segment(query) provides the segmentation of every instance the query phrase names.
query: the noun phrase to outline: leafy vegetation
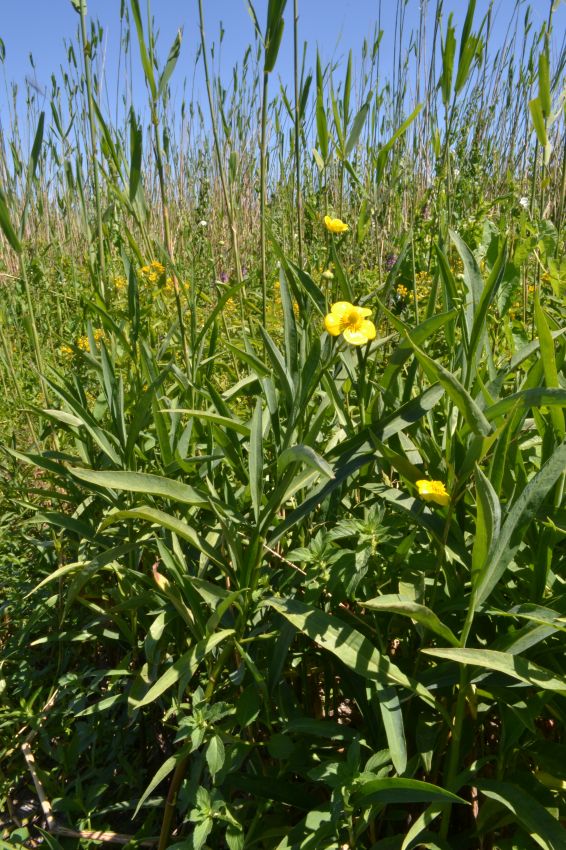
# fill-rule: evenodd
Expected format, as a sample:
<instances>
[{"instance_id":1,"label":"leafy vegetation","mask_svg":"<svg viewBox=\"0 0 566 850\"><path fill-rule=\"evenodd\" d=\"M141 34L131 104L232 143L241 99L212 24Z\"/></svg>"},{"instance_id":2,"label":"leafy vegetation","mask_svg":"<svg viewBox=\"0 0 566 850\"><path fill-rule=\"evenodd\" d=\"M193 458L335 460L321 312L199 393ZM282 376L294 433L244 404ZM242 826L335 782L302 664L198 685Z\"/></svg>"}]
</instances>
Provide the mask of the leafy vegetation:
<instances>
[{"instance_id":1,"label":"leafy vegetation","mask_svg":"<svg viewBox=\"0 0 566 850\"><path fill-rule=\"evenodd\" d=\"M562 849L566 847L565 691L566 438L564 200L564 47L557 51L552 15L538 32L522 2L509 10L508 36L494 53L491 6L481 15L470 0L461 32L436 4L432 36L404 29L406 3L398 3L397 62L391 77L380 67L380 30L342 67L299 52L299 3L272 0L251 10L254 40L227 90L215 74L201 0L198 60L203 66L208 107L191 100L174 110L170 89L184 45L179 34L163 60L154 21L135 0L121 4L122 63L141 62L148 98L146 109L126 98L113 119L103 104L102 29L88 18L85 0L73 0L79 24L66 69L53 82L47 116L28 88L26 129L15 119L0 135L1 227L0 374L3 380L0 551L2 581L0 787L4 849L43 842L52 850L109 842L187 849L265 850ZM278 53L295 45L294 90L275 84Z\"/></svg>"}]
</instances>

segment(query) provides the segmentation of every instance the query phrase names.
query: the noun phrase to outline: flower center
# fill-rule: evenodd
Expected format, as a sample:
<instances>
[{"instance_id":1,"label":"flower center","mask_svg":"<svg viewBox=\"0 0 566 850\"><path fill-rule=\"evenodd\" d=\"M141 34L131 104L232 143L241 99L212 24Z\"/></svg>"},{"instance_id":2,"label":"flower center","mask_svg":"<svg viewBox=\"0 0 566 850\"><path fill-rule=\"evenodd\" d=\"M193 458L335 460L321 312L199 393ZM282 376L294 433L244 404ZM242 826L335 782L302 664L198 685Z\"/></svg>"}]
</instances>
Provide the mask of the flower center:
<instances>
[{"instance_id":1,"label":"flower center","mask_svg":"<svg viewBox=\"0 0 566 850\"><path fill-rule=\"evenodd\" d=\"M363 318L360 314L358 310L354 309L347 314L346 319L346 323L348 327L352 330L356 331L360 329L363 322Z\"/></svg>"}]
</instances>

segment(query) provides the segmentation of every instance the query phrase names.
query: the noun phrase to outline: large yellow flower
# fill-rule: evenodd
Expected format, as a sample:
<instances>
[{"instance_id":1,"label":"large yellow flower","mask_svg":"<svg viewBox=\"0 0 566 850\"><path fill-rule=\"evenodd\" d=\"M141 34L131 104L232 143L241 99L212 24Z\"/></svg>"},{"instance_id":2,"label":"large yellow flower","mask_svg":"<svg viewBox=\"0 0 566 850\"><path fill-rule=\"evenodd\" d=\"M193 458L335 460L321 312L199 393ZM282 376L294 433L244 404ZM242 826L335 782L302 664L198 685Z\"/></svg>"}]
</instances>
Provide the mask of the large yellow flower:
<instances>
[{"instance_id":1,"label":"large yellow flower","mask_svg":"<svg viewBox=\"0 0 566 850\"><path fill-rule=\"evenodd\" d=\"M333 218L328 215L324 215L324 224L328 231L334 234L340 234L345 232L349 230L349 226L340 219L338 218Z\"/></svg>"},{"instance_id":2,"label":"large yellow flower","mask_svg":"<svg viewBox=\"0 0 566 850\"><path fill-rule=\"evenodd\" d=\"M325 316L324 322L327 332L334 337L343 334L345 340L353 345L362 345L375 338L376 334L375 324L366 318L372 314L370 309L357 306L345 301L332 304L330 313Z\"/></svg>"},{"instance_id":3,"label":"large yellow flower","mask_svg":"<svg viewBox=\"0 0 566 850\"><path fill-rule=\"evenodd\" d=\"M428 502L433 502L442 506L447 506L450 502L450 496L446 490L444 483L440 481L428 480L418 480L416 483L419 497Z\"/></svg>"}]
</instances>

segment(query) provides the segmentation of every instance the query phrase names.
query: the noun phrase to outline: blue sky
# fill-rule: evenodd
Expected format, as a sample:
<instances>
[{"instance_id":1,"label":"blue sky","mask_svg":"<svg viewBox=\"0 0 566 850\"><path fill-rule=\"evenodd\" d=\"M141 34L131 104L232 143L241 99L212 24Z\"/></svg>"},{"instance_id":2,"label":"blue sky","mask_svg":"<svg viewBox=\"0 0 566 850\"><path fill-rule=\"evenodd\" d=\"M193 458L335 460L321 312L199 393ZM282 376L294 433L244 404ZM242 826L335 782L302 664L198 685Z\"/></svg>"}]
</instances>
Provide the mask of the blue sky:
<instances>
[{"instance_id":1,"label":"blue sky","mask_svg":"<svg viewBox=\"0 0 566 850\"><path fill-rule=\"evenodd\" d=\"M74 40L79 19L69 0L19 0L13 3L2 0L2 14L0 18L0 35L6 50L4 69L6 81L22 84L27 76L49 91L51 74L67 63L64 43ZM381 26L385 33L381 46L382 67L388 70L391 66L396 4L393 0L332 0L299 0L300 38L308 42L308 64L312 65L317 44L325 61L332 59L338 62L353 48L354 57L359 56L363 39L371 36L381 8ZM178 91L185 76L191 82L196 48L198 43L197 0L153 0L151 9L160 30L158 53L162 63L178 28L183 26L184 34L181 56L172 81L173 91ZM253 39L253 28L245 0L204 0L208 45L217 40L221 20L226 31L218 63L224 80L229 82L233 64L242 58L245 48ZM116 84L116 59L119 40L120 0L88 0L88 17L99 20L105 32L106 73L110 91ZM288 84L292 78L292 0L287 0L287 24L276 72ZM516 0L496 0L495 40L503 37ZM407 0L405 28L417 27L422 3L417 0ZM462 22L467 5L466 0L444 0L445 17L452 10L457 22ZM534 23L538 28L548 14L549 0L532 0ZM566 4L562 1L555 14L555 32L566 32ZM264 22L267 0L256 0L255 5L260 22ZM134 84L143 97L141 70L134 68ZM478 0L476 18L478 22L488 5L488 0ZM5 104L6 90L0 85L0 105ZM29 54L34 58L35 69L30 66ZM429 0L430 12L436 3ZM140 0L140 5L144 10L146 0Z\"/></svg>"}]
</instances>

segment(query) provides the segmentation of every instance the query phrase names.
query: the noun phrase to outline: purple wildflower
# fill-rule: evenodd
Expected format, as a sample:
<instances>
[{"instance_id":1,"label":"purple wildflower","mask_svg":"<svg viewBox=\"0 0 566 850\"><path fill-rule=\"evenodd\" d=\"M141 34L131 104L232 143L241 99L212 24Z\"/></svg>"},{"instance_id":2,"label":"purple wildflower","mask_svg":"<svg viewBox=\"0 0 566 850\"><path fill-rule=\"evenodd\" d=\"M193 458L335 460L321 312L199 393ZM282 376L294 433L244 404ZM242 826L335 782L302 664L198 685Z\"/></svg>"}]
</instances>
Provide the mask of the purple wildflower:
<instances>
[{"instance_id":1,"label":"purple wildflower","mask_svg":"<svg viewBox=\"0 0 566 850\"><path fill-rule=\"evenodd\" d=\"M393 268L396 263L398 259L398 254L394 253L390 253L386 255L384 262L385 268L388 272Z\"/></svg>"}]
</instances>

